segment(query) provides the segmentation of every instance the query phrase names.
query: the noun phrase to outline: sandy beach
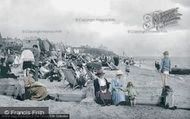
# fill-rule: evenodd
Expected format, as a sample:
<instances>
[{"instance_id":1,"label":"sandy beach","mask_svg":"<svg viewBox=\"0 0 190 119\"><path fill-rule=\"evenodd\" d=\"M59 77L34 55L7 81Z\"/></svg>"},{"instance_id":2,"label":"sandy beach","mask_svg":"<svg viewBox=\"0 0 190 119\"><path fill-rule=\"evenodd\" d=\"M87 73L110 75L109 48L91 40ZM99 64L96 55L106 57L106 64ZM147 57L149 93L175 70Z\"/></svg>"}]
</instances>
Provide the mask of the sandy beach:
<instances>
[{"instance_id":1,"label":"sandy beach","mask_svg":"<svg viewBox=\"0 0 190 119\"><path fill-rule=\"evenodd\" d=\"M190 119L190 26L188 21L190 20L190 0L26 0L0 0L0 119L4 116L32 116L40 113L30 113L33 111L42 111L43 116L59 116L63 114L69 115L70 119ZM24 111L29 113L23 113Z\"/></svg>"},{"instance_id":2,"label":"sandy beach","mask_svg":"<svg viewBox=\"0 0 190 119\"><path fill-rule=\"evenodd\" d=\"M190 111L181 109L173 110L166 109L153 105L149 105L155 103L156 97L160 95L161 91L161 87L160 74L154 70L150 70L145 68L136 66L132 66L130 74L127 76L125 73L123 80L125 86L128 81L133 81L136 87L139 94L137 97L137 103L139 103L135 107L125 106L117 106L113 105L109 106L101 106L97 104L93 101L93 96L88 96L80 102L57 102L53 100L41 101L34 101L28 100L22 101L16 100L11 97L5 96L0 95L0 107L49 107L49 114L70 114L71 119L190 119ZM172 75L174 76L170 76L170 80L168 82L170 86L174 89L175 100L175 104L177 107L190 108L190 94L188 93L190 89L190 83L189 76L176 76ZM64 82L57 82L55 81L51 83L46 80L42 79L39 81L47 86L49 93L57 93L55 92L64 93L77 93L86 92L87 88L80 90L78 89L73 91L72 89L64 89ZM105 76L110 82L114 77L116 71L105 70ZM146 97L149 97L152 96L151 102L147 100ZM124 66L121 64L120 69L124 71ZM140 105L140 103L144 103L144 105ZM89 92L92 93L94 92Z\"/></svg>"}]
</instances>

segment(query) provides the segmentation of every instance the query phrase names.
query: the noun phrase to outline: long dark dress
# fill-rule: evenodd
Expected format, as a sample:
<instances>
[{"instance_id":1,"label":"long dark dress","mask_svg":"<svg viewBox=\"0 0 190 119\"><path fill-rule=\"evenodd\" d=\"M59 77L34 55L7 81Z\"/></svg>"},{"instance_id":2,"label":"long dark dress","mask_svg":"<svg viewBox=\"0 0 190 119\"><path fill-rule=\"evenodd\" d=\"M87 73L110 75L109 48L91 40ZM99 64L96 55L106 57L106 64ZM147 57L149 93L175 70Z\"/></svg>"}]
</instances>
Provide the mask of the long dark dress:
<instances>
[{"instance_id":1,"label":"long dark dress","mask_svg":"<svg viewBox=\"0 0 190 119\"><path fill-rule=\"evenodd\" d=\"M105 86L100 86L99 83L98 79L95 79L94 82L94 86L95 92L94 90L95 98L97 99L95 99L98 104L102 104L107 105L108 104L112 104L111 93L108 89L109 89L109 84L110 84L105 78L106 84ZM106 90L106 92L102 92L105 90Z\"/></svg>"}]
</instances>

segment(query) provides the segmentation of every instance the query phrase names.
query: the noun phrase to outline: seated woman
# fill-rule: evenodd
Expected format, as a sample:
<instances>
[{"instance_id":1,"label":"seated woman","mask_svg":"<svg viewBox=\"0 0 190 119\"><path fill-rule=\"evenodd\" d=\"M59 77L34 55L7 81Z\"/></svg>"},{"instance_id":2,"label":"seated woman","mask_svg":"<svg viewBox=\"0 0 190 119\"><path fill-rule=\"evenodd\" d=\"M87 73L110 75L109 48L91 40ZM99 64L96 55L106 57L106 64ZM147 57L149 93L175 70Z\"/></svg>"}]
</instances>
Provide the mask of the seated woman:
<instances>
[{"instance_id":1,"label":"seated woman","mask_svg":"<svg viewBox=\"0 0 190 119\"><path fill-rule=\"evenodd\" d=\"M122 75L123 75L122 71L118 70L116 74L116 79L113 79L111 83L112 89L112 98L113 102L116 106L122 104L126 103L125 94L122 90L123 84L121 80Z\"/></svg>"},{"instance_id":2,"label":"seated woman","mask_svg":"<svg viewBox=\"0 0 190 119\"><path fill-rule=\"evenodd\" d=\"M104 78L104 74L102 70L98 70L96 74L97 77L96 78L94 81L95 95L95 101L99 104L103 105L103 106L112 104L111 93L108 89L109 89L109 85L108 81Z\"/></svg>"},{"instance_id":3,"label":"seated woman","mask_svg":"<svg viewBox=\"0 0 190 119\"><path fill-rule=\"evenodd\" d=\"M25 99L35 100L39 101L44 100L48 97L48 93L46 87L42 84L41 83L36 81L35 83L35 80L33 78L34 76L32 71L31 70L27 70L26 75L28 76L24 79L25 89Z\"/></svg>"},{"instance_id":4,"label":"seated woman","mask_svg":"<svg viewBox=\"0 0 190 119\"><path fill-rule=\"evenodd\" d=\"M19 77L15 75L16 74L11 73L11 68L8 66L10 65L5 63L5 58L1 58L1 59L0 63L1 61L0 69L0 78L12 78L16 79Z\"/></svg>"},{"instance_id":5,"label":"seated woman","mask_svg":"<svg viewBox=\"0 0 190 119\"><path fill-rule=\"evenodd\" d=\"M45 62L41 63L39 63L39 78L44 79L45 73L46 75L49 71L48 67L47 69L48 64Z\"/></svg>"},{"instance_id":6,"label":"seated woman","mask_svg":"<svg viewBox=\"0 0 190 119\"><path fill-rule=\"evenodd\" d=\"M12 65L14 62L15 57L13 51L9 49L8 50L7 55L6 64Z\"/></svg>"}]
</instances>

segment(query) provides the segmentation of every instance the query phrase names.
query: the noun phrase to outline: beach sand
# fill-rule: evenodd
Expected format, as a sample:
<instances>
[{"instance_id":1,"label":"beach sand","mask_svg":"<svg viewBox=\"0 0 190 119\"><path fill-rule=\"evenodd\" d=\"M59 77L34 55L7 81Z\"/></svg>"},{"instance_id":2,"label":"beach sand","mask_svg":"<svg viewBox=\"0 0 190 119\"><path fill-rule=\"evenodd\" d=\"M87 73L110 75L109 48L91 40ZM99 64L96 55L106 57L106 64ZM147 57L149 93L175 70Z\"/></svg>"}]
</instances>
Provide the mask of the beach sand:
<instances>
[{"instance_id":1,"label":"beach sand","mask_svg":"<svg viewBox=\"0 0 190 119\"><path fill-rule=\"evenodd\" d=\"M125 106L116 106L112 105L103 107L95 103L92 96L89 96L80 102L57 102L52 100L42 101L33 101L29 100L21 101L16 100L11 97L5 96L0 95L0 107L49 107L49 114L70 114L70 119L190 119L190 111L181 109L173 110L165 109L161 107L150 105L136 105L135 107ZM137 98L137 103L145 101L147 104L145 97L149 96L153 96L152 103L154 103L154 96L160 95L161 91L161 85L160 74L154 70L150 70L145 68L141 68L133 66L129 75L127 76L125 73L123 81L125 86L128 81L132 81L137 88L139 94ZM174 89L175 101L176 106L190 108L190 93L189 95L190 87L190 83L189 76L171 76L168 84ZM85 88L81 90L78 89L74 91L71 89L63 89L65 85L63 82L57 82L55 81L51 83L46 80L39 80L43 83L48 87L48 91L52 93L60 92L67 93L80 93L88 89ZM110 82L115 76L115 71L105 70L105 76ZM120 66L120 70L124 71L124 66Z\"/></svg>"}]
</instances>

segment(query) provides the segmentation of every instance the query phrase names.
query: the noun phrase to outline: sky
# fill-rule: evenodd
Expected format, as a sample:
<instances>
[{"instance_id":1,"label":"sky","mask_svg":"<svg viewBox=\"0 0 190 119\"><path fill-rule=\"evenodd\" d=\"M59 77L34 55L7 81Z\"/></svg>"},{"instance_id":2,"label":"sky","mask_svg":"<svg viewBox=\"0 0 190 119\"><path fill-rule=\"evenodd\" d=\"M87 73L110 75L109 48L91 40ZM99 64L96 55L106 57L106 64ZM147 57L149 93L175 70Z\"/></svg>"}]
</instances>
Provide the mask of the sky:
<instances>
[{"instance_id":1,"label":"sky","mask_svg":"<svg viewBox=\"0 0 190 119\"><path fill-rule=\"evenodd\" d=\"M190 0L0 0L0 32L3 37L16 37L22 39L33 36L44 38L48 38L51 42L61 42L65 44L74 46L87 45L94 47L97 47L104 44L108 49L122 55L124 51L126 56L161 56L164 51L168 50L171 56L177 56L181 57L190 56L190 35L190 26L188 22L190 18ZM143 31L143 17L145 14L160 10L163 11L176 7L180 7L178 12L182 14L181 18L176 25L166 27L166 32L132 33L127 31ZM25 32L23 31L34 31L32 32ZM43 31L52 31L50 32L41 32ZM37 31L42 31L38 33Z\"/></svg>"}]
</instances>

